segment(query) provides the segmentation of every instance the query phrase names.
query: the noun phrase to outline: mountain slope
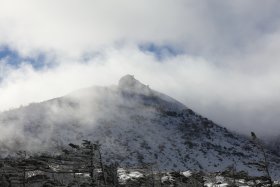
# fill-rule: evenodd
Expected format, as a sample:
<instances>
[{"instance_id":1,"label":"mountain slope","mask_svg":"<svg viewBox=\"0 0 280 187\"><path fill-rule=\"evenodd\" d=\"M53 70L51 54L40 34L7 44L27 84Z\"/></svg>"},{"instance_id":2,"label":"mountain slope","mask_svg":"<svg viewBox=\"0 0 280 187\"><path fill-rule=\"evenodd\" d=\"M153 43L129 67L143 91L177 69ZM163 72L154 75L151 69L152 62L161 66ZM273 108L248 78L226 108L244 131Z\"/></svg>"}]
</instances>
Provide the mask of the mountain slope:
<instances>
[{"instance_id":1,"label":"mountain slope","mask_svg":"<svg viewBox=\"0 0 280 187\"><path fill-rule=\"evenodd\" d=\"M117 161L123 166L138 165L145 163L155 163L161 169L185 170L189 169L215 171L222 170L226 167L235 163L238 169L247 171L251 174L261 174L253 167L246 163L261 160L262 156L254 145L245 137L235 134L205 118L195 113L177 101L163 94L154 91L131 76L127 75L121 78L117 87L92 87L75 92L63 97L5 112L0 115L0 125L2 130L0 139L2 155L21 149L36 151L57 150L70 142L79 143L84 139L101 141L102 147L102 152L107 163ZM280 171L280 159L269 152L272 174L279 179Z\"/></svg>"}]
</instances>

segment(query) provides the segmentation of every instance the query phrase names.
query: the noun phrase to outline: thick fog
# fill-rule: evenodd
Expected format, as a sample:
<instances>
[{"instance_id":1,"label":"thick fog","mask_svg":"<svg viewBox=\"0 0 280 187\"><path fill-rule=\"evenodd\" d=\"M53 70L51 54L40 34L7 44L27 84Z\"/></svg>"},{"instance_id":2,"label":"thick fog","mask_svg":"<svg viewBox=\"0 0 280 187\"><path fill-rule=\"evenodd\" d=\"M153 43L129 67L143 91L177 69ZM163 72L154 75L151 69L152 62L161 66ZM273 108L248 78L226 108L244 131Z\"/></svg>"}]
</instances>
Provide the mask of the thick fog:
<instances>
[{"instance_id":1,"label":"thick fog","mask_svg":"<svg viewBox=\"0 0 280 187\"><path fill-rule=\"evenodd\" d=\"M167 111L171 110L177 112L181 112L185 107L174 100L168 97L153 91L146 86L140 83L133 87L129 86L125 80L119 86L103 87L92 87L73 92L63 97L39 103L33 103L26 106L4 112L0 114L0 123L1 127L0 138L0 156L12 154L20 150L37 153L42 152L60 151L66 148L69 143L75 143L80 144L82 140L99 141L102 143L102 148L105 154L117 154L124 158L132 157L130 149L140 150L143 142L153 147L154 151L158 149L158 145L169 140L165 137L171 137L174 132L171 127L177 127L180 120L176 118L168 118L168 115L163 116L163 110ZM167 123L171 123L168 129L164 127Z\"/></svg>"}]
</instances>

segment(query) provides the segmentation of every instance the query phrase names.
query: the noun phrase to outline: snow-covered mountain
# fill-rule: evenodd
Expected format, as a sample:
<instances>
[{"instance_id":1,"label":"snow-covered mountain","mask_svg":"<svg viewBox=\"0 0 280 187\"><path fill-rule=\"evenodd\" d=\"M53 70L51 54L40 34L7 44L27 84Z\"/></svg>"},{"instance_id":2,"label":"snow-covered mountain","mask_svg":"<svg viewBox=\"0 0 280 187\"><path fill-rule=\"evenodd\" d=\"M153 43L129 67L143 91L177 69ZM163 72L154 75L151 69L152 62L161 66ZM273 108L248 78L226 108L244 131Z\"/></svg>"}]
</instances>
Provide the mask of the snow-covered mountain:
<instances>
[{"instance_id":1,"label":"snow-covered mountain","mask_svg":"<svg viewBox=\"0 0 280 187\"><path fill-rule=\"evenodd\" d=\"M1 129L0 146L2 155L22 149L33 151L57 150L71 142L78 143L85 139L99 141L102 145L102 152L107 163L116 161L124 166L139 165L146 163L154 163L159 169L176 170L196 170L219 171L232 164L236 165L237 169L247 171L251 174L258 174L257 168L247 163L263 160L262 154L247 138L231 132L225 128L217 125L210 120L199 115L179 102L170 97L155 91L140 82L130 75L126 75L120 79L118 86L108 87L93 87L77 91L66 96L40 103L36 103L0 114L0 125ZM267 151L270 161L271 173L274 177L280 178L280 158Z\"/></svg>"},{"instance_id":2,"label":"snow-covered mountain","mask_svg":"<svg viewBox=\"0 0 280 187\"><path fill-rule=\"evenodd\" d=\"M266 143L274 153L280 156L280 134L279 136L273 137L268 138L268 140L266 140Z\"/></svg>"}]
</instances>

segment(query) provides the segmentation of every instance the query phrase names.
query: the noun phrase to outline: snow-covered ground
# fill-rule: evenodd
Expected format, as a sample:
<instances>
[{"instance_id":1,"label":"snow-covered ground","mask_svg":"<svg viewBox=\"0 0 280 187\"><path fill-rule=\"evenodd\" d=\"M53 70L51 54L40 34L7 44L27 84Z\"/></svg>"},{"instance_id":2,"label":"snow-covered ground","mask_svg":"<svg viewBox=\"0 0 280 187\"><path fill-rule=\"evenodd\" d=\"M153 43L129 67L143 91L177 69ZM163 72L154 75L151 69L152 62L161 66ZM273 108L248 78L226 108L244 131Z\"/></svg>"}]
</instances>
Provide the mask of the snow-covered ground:
<instances>
[{"instance_id":1,"label":"snow-covered ground","mask_svg":"<svg viewBox=\"0 0 280 187\"><path fill-rule=\"evenodd\" d=\"M251 181L247 181L244 179L235 179L227 177L222 176L216 173L208 173L203 176L204 181L205 181L204 185L208 187L226 187L233 183L240 187L252 187L262 182L260 180L256 180L256 184ZM119 169L118 170L119 179L121 183L121 184L125 184L129 180L136 180L147 175L143 169L127 169L121 168ZM155 172L151 174L155 176L153 177L157 180L159 176L162 184L168 184L171 186L176 186L176 182L180 182L180 180L172 175L172 173L168 172L163 172L161 173ZM181 176L183 176L187 178L191 178L192 176L192 172L190 171L185 171L183 172L179 172ZM278 181L274 181L274 184L280 184L280 182Z\"/></svg>"}]
</instances>

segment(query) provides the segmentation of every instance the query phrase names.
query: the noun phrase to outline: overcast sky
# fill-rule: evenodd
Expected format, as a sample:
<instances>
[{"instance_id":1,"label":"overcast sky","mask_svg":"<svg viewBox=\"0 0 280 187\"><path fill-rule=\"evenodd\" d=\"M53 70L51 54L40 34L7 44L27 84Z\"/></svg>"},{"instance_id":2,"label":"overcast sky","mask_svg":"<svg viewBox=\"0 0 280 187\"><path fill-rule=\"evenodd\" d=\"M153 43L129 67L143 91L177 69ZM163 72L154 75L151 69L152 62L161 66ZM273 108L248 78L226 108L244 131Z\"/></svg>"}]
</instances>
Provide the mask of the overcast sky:
<instances>
[{"instance_id":1,"label":"overcast sky","mask_svg":"<svg viewBox=\"0 0 280 187\"><path fill-rule=\"evenodd\" d=\"M236 0L232 1L218 0L143 0L139 1L127 0L11 0L7 1L1 0L0 13L0 112L33 102L38 102L61 96L80 88L96 85L106 86L117 84L120 77L126 74L133 74L139 80L154 89L163 92L180 101L197 112L228 128L245 133L255 130L260 134L273 135L280 134L280 33L280 0Z\"/></svg>"}]
</instances>

